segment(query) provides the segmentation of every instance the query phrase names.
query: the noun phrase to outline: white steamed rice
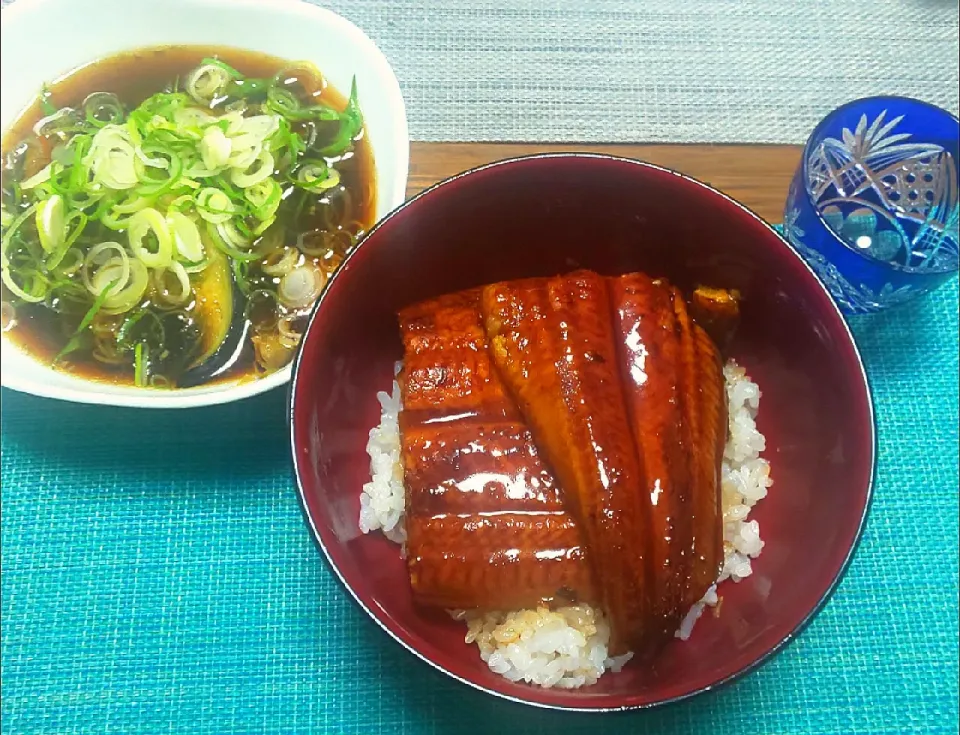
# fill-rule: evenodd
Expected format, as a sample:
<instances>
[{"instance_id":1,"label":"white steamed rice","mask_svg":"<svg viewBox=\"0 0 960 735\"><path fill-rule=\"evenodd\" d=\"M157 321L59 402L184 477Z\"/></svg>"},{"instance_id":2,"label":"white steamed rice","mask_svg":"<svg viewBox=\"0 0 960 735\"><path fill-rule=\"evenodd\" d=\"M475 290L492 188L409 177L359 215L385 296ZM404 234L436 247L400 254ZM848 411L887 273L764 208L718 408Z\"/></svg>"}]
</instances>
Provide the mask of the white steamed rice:
<instances>
[{"instance_id":1,"label":"white steamed rice","mask_svg":"<svg viewBox=\"0 0 960 735\"><path fill-rule=\"evenodd\" d=\"M560 608L497 612L455 611L451 614L467 623L466 641L477 643L482 658L494 672L512 681L523 681L545 687L574 688L595 683L606 671L619 671L633 654L610 658L608 654L609 628L602 611L583 604ZM705 608L719 606L718 586L727 579L738 582L752 573L752 560L759 556L764 546L757 521L746 520L752 507L765 496L771 484L769 463L759 455L765 448L765 439L755 425L761 391L732 359L724 368L729 412L729 434L722 465L722 505L724 517L724 563L719 579L685 617L676 636L686 641ZM403 471L400 456L399 413L401 409L400 388L395 381L391 395L380 391L381 423L371 430L367 448L371 461L371 481L362 487L359 526L363 533L379 530L389 539L401 544L405 540Z\"/></svg>"},{"instance_id":2,"label":"white steamed rice","mask_svg":"<svg viewBox=\"0 0 960 735\"><path fill-rule=\"evenodd\" d=\"M403 470L400 455L399 413L401 409L400 385L394 380L392 395L382 391L377 396L381 406L381 422L370 431L366 450L371 459L371 481L365 484L360 495L360 507L359 528L364 534L380 529L387 538L398 543L405 542L405 527L403 521L405 498L403 479Z\"/></svg>"}]
</instances>

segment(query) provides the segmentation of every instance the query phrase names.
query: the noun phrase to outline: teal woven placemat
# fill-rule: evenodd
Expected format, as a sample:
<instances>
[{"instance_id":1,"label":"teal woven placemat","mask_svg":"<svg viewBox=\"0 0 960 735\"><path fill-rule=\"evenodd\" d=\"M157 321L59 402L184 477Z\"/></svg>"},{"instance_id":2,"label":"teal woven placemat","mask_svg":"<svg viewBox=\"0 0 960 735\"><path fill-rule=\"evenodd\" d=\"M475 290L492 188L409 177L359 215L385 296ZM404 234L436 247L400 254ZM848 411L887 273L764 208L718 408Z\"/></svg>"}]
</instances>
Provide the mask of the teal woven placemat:
<instances>
[{"instance_id":1,"label":"teal woven placemat","mask_svg":"<svg viewBox=\"0 0 960 735\"><path fill-rule=\"evenodd\" d=\"M56 403L4 391L2 403L2 733L11 735L85 733L444 733L448 732L575 733L707 733L711 735L956 733L958 720L958 293L956 280L925 301L854 323L875 392L880 436L879 474L874 507L863 544L832 602L797 641L756 673L727 688L663 710L598 718L537 711L494 700L443 678L393 644L350 603L322 562L303 524L289 474L282 390L231 406L184 412L144 412Z\"/></svg>"}]
</instances>

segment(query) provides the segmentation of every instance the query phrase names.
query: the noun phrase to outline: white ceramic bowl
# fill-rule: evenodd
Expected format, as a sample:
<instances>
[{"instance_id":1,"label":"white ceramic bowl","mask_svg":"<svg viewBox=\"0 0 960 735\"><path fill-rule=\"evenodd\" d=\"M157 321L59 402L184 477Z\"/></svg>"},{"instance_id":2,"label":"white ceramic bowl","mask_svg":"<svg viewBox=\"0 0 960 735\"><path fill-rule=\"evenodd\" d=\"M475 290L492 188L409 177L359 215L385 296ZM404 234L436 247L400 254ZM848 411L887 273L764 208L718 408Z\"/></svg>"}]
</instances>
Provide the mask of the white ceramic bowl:
<instances>
[{"instance_id":1,"label":"white ceramic bowl","mask_svg":"<svg viewBox=\"0 0 960 735\"><path fill-rule=\"evenodd\" d=\"M409 145L406 117L399 86L391 67L376 45L352 23L329 11L299 0L165 0L161 3L130 0L18 0L0 13L0 87L0 126L5 132L40 90L43 83L52 81L85 64L119 52L150 46L195 44L229 46L262 52L290 60L306 60L315 64L338 90L349 91L351 79L356 74L360 103L375 159L377 178L377 220L404 201L408 169ZM3 386L41 396L81 402L142 407L191 407L227 402L255 395L288 382L291 372L289 366L262 379L172 391L151 390L93 382L53 370L18 349L4 336L0 353L0 374Z\"/></svg>"}]
</instances>

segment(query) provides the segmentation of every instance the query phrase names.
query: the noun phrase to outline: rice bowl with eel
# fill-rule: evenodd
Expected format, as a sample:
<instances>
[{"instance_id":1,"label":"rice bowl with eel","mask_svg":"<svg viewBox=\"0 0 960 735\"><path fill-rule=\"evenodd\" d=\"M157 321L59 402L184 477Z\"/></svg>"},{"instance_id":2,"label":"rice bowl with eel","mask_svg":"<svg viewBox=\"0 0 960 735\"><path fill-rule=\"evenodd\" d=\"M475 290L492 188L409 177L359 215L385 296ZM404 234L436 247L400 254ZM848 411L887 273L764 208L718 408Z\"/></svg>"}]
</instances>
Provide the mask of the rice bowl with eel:
<instances>
[{"instance_id":1,"label":"rice bowl with eel","mask_svg":"<svg viewBox=\"0 0 960 735\"><path fill-rule=\"evenodd\" d=\"M827 291L775 230L728 197L683 175L636 161L589 154L552 154L499 162L457 176L412 199L373 229L329 285L314 312L295 365L290 404L292 456L299 497L307 526L326 562L365 616L406 652L444 675L491 696L547 709L596 713L648 708L698 695L749 673L784 648L825 605L844 573L860 537L872 491L874 459L873 409L865 376L853 338ZM382 415L376 393L392 394L397 361L410 365L396 317L412 304L480 285L586 267L607 275L637 270L663 276L689 294L699 283L738 290L741 296L741 322L722 359L736 361L764 394L756 421L775 482L769 495L749 512L769 545L744 580L718 584L719 616L707 608L688 641L674 637L690 608L706 594L710 585L691 590L686 608L679 607L664 653L650 662L634 644L626 648L636 655L617 673L605 673L595 684L574 689L514 682L494 672L465 638L465 623L451 619L449 610L536 611L537 599L500 599L486 608L476 600L436 599L443 605L424 606L410 576L410 562L419 554L416 524L422 516L417 476L404 468L406 555L379 530L365 534L358 528L362 487L372 479L366 446ZM401 438L415 408L408 394L402 395ZM721 576L725 557L720 527L719 561L710 584ZM566 606L584 603L608 612L592 593ZM710 374L725 394L722 362ZM607 657L619 656L612 628ZM814 527L822 543L809 543Z\"/></svg>"},{"instance_id":2,"label":"rice bowl with eel","mask_svg":"<svg viewBox=\"0 0 960 735\"><path fill-rule=\"evenodd\" d=\"M451 616L466 623L465 642L477 644L480 655L493 672L515 682L570 689L595 684L605 672L617 672L634 657L630 650L613 656L610 650L611 628L602 607L576 600L539 604L532 608L503 610L471 609L448 610ZM707 607L719 616L725 580L737 582L752 574L752 562L763 550L758 521L747 519L753 506L765 497L772 481L768 462L760 456L765 448L765 439L756 426L761 390L735 361L729 359L722 368L727 418L718 492L722 515L723 555L719 574L700 599L687 609L673 635L685 641ZM371 477L361 491L359 526L363 533L381 532L392 541L402 545L407 541L406 514L409 492L406 488L400 418L404 408L401 383L395 380L391 391L377 394L381 409L380 424L372 429L367 444ZM402 362L396 366L396 372L402 375Z\"/></svg>"}]
</instances>

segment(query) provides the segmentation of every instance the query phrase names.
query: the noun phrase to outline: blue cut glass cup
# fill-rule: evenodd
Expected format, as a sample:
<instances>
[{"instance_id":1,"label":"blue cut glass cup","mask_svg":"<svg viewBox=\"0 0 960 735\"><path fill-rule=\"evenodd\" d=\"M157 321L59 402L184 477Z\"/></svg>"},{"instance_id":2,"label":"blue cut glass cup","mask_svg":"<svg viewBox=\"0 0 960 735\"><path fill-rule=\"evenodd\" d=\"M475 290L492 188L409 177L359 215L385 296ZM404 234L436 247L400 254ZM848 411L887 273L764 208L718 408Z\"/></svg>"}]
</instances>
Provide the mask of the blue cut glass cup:
<instances>
[{"instance_id":1,"label":"blue cut glass cup","mask_svg":"<svg viewBox=\"0 0 960 735\"><path fill-rule=\"evenodd\" d=\"M813 268L846 314L872 313L902 303L934 289L958 272L958 141L960 130L957 118L938 107L910 98L884 96L855 100L834 110L818 124L808 140L789 191L784 214L784 235Z\"/></svg>"}]
</instances>

